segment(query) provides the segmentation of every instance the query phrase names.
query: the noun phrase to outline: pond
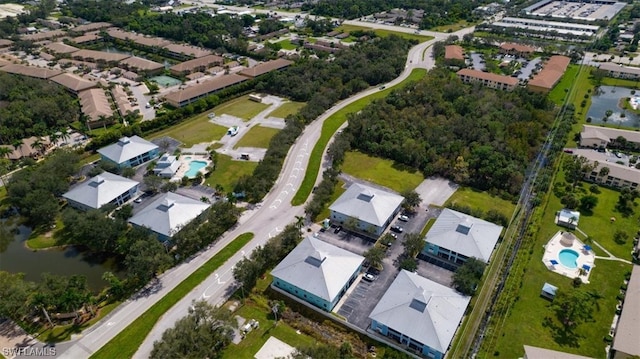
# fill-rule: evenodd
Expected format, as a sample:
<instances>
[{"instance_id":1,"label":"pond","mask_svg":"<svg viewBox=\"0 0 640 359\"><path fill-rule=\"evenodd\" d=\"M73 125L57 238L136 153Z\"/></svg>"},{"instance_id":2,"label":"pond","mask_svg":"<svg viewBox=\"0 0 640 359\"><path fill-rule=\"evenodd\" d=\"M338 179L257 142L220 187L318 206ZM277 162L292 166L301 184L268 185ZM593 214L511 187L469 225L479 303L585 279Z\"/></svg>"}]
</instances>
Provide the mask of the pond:
<instances>
[{"instance_id":1,"label":"pond","mask_svg":"<svg viewBox=\"0 0 640 359\"><path fill-rule=\"evenodd\" d=\"M4 245L0 245L0 270L12 273L25 273L25 280L39 282L41 278L41 274L47 272L52 274L68 276L76 274L86 276L89 287L94 291L99 291L108 285L102 280L102 276L105 271L111 271L116 273L114 261L110 259L99 258L88 255L72 246L61 249L40 250L36 251L26 248L25 243L31 233L31 229L22 225L12 229L6 220L0 220L0 226L4 226L0 231L0 242Z\"/></svg>"},{"instance_id":2,"label":"pond","mask_svg":"<svg viewBox=\"0 0 640 359\"><path fill-rule=\"evenodd\" d=\"M640 128L640 116L634 113L630 110L623 110L620 106L621 99L632 97L631 89L611 86L600 86L599 91L590 98L592 102L587 114L588 118L591 118L591 123L596 124L601 124L605 123L618 125L622 127L636 128ZM605 121L603 120L609 110L613 112L611 116ZM622 116L623 112L625 116Z\"/></svg>"}]
</instances>

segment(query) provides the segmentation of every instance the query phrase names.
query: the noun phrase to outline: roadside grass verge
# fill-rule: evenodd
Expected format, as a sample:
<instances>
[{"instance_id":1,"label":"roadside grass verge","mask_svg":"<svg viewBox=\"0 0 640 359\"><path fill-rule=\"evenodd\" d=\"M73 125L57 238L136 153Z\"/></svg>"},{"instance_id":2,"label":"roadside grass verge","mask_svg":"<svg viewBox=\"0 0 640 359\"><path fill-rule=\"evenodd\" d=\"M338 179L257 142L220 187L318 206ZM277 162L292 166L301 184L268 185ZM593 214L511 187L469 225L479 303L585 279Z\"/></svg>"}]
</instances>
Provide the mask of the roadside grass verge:
<instances>
[{"instance_id":1,"label":"roadside grass verge","mask_svg":"<svg viewBox=\"0 0 640 359\"><path fill-rule=\"evenodd\" d=\"M322 211L313 219L314 222L318 222L322 221L330 216L329 206L348 189L344 187L345 183L341 180L338 180L334 188L334 190L330 198L330 199L324 207Z\"/></svg>"},{"instance_id":2,"label":"roadside grass verge","mask_svg":"<svg viewBox=\"0 0 640 359\"><path fill-rule=\"evenodd\" d=\"M151 307L98 351L91 356L92 359L131 358L162 315L224 263L254 237L254 233L244 233L237 237L217 254L199 268Z\"/></svg>"},{"instance_id":3,"label":"roadside grass verge","mask_svg":"<svg viewBox=\"0 0 640 359\"><path fill-rule=\"evenodd\" d=\"M250 128L242 137L236 144L235 148L243 147L247 147L268 148L270 142L273 136L274 136L281 130L274 128L257 125Z\"/></svg>"},{"instance_id":4,"label":"roadside grass verge","mask_svg":"<svg viewBox=\"0 0 640 359\"><path fill-rule=\"evenodd\" d=\"M257 162L241 161L235 161L229 156L218 153L217 158L216 168L206 179L204 183L214 188L218 184L222 186L225 192L231 191L240 177L244 175L250 175L254 170L258 163Z\"/></svg>"},{"instance_id":5,"label":"roadside grass verge","mask_svg":"<svg viewBox=\"0 0 640 359\"><path fill-rule=\"evenodd\" d=\"M467 187L459 187L454 193L445 203L444 207L447 207L452 204L464 205L473 209L477 209L481 210L485 213L490 210L495 210L504 215L507 219L511 219L516 206L511 202L490 194L485 191L480 191Z\"/></svg>"},{"instance_id":6,"label":"roadside grass verge","mask_svg":"<svg viewBox=\"0 0 640 359\"><path fill-rule=\"evenodd\" d=\"M251 101L247 95L238 98L232 101L227 102L213 109L213 113L214 112L219 115L222 114L226 114L240 118L246 121L251 119L257 115L257 114L271 106L271 105L266 104L254 101Z\"/></svg>"},{"instance_id":7,"label":"roadside grass verge","mask_svg":"<svg viewBox=\"0 0 640 359\"><path fill-rule=\"evenodd\" d=\"M462 29L468 27L472 26L476 24L475 22L467 22L466 20L462 20L453 24L452 24L434 27L428 31L432 31L449 33L457 31Z\"/></svg>"},{"instance_id":8,"label":"roadside grass verge","mask_svg":"<svg viewBox=\"0 0 640 359\"><path fill-rule=\"evenodd\" d=\"M427 222L425 224L423 228L420 233L420 235L423 239L425 237L427 233L431 228L435 222L435 218L429 218Z\"/></svg>"},{"instance_id":9,"label":"roadside grass verge","mask_svg":"<svg viewBox=\"0 0 640 359\"><path fill-rule=\"evenodd\" d=\"M375 93L354 102L348 105L325 120L323 124L320 137L313 149L310 155L309 163L306 170L305 175L300 187L291 201L292 205L296 206L304 203L314 187L322 160L322 156L327 145L332 136L345 121L350 113L355 113L361 110L374 100L386 97L394 89L401 88L410 82L419 80L425 76L427 72L425 69L414 69L408 78L397 85Z\"/></svg>"},{"instance_id":10,"label":"roadside grass verge","mask_svg":"<svg viewBox=\"0 0 640 359\"><path fill-rule=\"evenodd\" d=\"M412 168L394 163L392 160L385 159L354 151L348 151L345 155L344 163L341 168L343 172L350 175L391 189L400 193L406 190L413 190L424 180L424 176L418 171Z\"/></svg>"},{"instance_id":11,"label":"roadside grass verge","mask_svg":"<svg viewBox=\"0 0 640 359\"><path fill-rule=\"evenodd\" d=\"M373 29L373 28L354 25L343 24L335 30L349 33L353 31L373 31L377 35L381 37L386 37L391 35L395 35L403 38L407 40L416 40L419 42L426 42L434 38L431 36L423 35L412 33L407 33L388 30L380 29Z\"/></svg>"},{"instance_id":12,"label":"roadside grass verge","mask_svg":"<svg viewBox=\"0 0 640 359\"><path fill-rule=\"evenodd\" d=\"M283 104L272 112L268 114L268 117L286 118L288 115L292 115L297 113L300 109L307 104L304 102L300 102L290 101Z\"/></svg>"}]
</instances>

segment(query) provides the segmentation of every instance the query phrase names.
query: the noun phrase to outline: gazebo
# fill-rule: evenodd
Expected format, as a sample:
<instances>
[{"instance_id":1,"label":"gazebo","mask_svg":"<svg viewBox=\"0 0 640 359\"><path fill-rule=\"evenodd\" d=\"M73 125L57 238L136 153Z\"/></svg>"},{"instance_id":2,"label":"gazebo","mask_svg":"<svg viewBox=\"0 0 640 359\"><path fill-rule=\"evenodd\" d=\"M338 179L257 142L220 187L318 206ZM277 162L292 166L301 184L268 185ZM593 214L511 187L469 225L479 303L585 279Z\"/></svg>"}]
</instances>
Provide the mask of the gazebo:
<instances>
[{"instance_id":1,"label":"gazebo","mask_svg":"<svg viewBox=\"0 0 640 359\"><path fill-rule=\"evenodd\" d=\"M558 288L548 283L544 283L541 293L541 296L545 298L553 301L555 297Z\"/></svg>"}]
</instances>

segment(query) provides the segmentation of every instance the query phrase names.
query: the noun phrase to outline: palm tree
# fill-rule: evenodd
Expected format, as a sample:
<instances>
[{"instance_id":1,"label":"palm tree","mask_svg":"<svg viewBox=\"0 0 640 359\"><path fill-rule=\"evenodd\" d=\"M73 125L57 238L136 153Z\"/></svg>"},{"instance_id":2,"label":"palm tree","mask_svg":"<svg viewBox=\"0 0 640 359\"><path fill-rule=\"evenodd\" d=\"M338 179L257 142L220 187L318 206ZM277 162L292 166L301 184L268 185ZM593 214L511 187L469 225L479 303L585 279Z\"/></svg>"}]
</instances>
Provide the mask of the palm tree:
<instances>
[{"instance_id":1,"label":"palm tree","mask_svg":"<svg viewBox=\"0 0 640 359\"><path fill-rule=\"evenodd\" d=\"M37 154L38 156L43 154L46 146L42 138L38 137L30 146L32 149L37 151Z\"/></svg>"},{"instance_id":2,"label":"palm tree","mask_svg":"<svg viewBox=\"0 0 640 359\"><path fill-rule=\"evenodd\" d=\"M9 159L9 155L13 152L9 147L1 146L0 147L0 158L4 157L7 159Z\"/></svg>"},{"instance_id":3,"label":"palm tree","mask_svg":"<svg viewBox=\"0 0 640 359\"><path fill-rule=\"evenodd\" d=\"M13 142L12 145L17 152L18 148L20 151L21 157L24 157L22 149L22 146L24 143L22 139L18 139Z\"/></svg>"},{"instance_id":4,"label":"palm tree","mask_svg":"<svg viewBox=\"0 0 640 359\"><path fill-rule=\"evenodd\" d=\"M301 216L295 216L296 221L295 226L300 232L304 224L305 217Z\"/></svg>"}]
</instances>

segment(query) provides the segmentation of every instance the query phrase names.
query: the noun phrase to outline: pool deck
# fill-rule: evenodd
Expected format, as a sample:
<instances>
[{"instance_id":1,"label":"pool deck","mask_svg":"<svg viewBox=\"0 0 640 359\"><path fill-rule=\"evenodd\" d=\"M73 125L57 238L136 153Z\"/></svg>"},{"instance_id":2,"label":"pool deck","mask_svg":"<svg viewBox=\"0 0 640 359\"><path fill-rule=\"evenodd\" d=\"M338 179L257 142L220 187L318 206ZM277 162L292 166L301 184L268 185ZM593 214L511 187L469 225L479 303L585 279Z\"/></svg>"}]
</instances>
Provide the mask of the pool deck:
<instances>
[{"instance_id":1,"label":"pool deck","mask_svg":"<svg viewBox=\"0 0 640 359\"><path fill-rule=\"evenodd\" d=\"M595 266L595 255L593 250L584 250L584 244L579 239L575 238L571 244L569 245L561 241L564 231L558 231L549 241L544 247L545 251L542 260L545 265L549 270L572 279L579 277L581 278L583 283L589 283L588 279L591 272ZM560 263L559 252L565 249L571 249L578 253L577 264L577 268L569 268ZM582 275L580 270L584 265L588 265L591 269ZM553 260L559 263L556 264L551 264L552 259Z\"/></svg>"},{"instance_id":2,"label":"pool deck","mask_svg":"<svg viewBox=\"0 0 640 359\"><path fill-rule=\"evenodd\" d=\"M204 174L207 172L206 168L212 163L208 155L198 154L187 152L183 152L179 158L180 166L173 177L171 179L172 182L176 182L181 181L190 167L189 165L191 161L202 161L208 164L198 171Z\"/></svg>"}]
</instances>

